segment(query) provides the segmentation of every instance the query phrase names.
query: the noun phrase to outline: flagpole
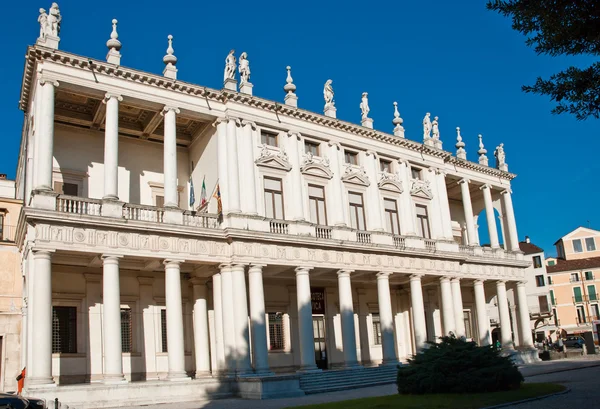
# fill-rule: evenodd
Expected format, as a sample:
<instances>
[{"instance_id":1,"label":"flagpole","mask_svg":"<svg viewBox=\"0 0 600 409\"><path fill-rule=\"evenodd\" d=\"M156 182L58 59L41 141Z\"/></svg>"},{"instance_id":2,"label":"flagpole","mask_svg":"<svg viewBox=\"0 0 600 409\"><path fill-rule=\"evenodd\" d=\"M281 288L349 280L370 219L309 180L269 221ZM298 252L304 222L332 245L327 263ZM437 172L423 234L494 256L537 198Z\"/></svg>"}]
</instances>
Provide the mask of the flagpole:
<instances>
[{"instance_id":1,"label":"flagpole","mask_svg":"<svg viewBox=\"0 0 600 409\"><path fill-rule=\"evenodd\" d=\"M207 208L210 204L211 201L214 196L218 185L219 185L219 181L220 179L218 178L215 183L210 195L208 195L206 204L198 209L199 210L205 208Z\"/></svg>"}]
</instances>

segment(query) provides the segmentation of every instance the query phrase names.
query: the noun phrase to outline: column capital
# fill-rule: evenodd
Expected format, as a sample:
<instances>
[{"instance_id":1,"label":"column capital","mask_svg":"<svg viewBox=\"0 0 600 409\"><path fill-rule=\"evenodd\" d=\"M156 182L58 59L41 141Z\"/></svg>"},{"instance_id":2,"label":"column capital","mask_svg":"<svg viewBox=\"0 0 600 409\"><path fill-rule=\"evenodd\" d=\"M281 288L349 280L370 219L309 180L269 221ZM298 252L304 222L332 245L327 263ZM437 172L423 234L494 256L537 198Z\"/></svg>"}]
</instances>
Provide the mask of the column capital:
<instances>
[{"instance_id":1,"label":"column capital","mask_svg":"<svg viewBox=\"0 0 600 409\"><path fill-rule=\"evenodd\" d=\"M508 281L504 280L496 280L496 285L506 285L506 282Z\"/></svg>"},{"instance_id":2,"label":"column capital","mask_svg":"<svg viewBox=\"0 0 600 409\"><path fill-rule=\"evenodd\" d=\"M375 151L371 150L368 150L365 152L367 156L371 156L374 158L372 159L377 159L377 153Z\"/></svg>"},{"instance_id":3,"label":"column capital","mask_svg":"<svg viewBox=\"0 0 600 409\"><path fill-rule=\"evenodd\" d=\"M235 270L240 270L245 271L246 264L240 263L234 263L230 265L232 266L231 267L232 271Z\"/></svg>"},{"instance_id":4,"label":"column capital","mask_svg":"<svg viewBox=\"0 0 600 409\"><path fill-rule=\"evenodd\" d=\"M411 274L410 277L410 281L419 281L420 283L422 276L423 278L424 274L418 273L414 274Z\"/></svg>"},{"instance_id":5,"label":"column capital","mask_svg":"<svg viewBox=\"0 0 600 409\"><path fill-rule=\"evenodd\" d=\"M338 142L330 140L329 142L328 140L328 145L331 147L337 147L338 150L342 150L341 144Z\"/></svg>"},{"instance_id":6,"label":"column capital","mask_svg":"<svg viewBox=\"0 0 600 409\"><path fill-rule=\"evenodd\" d=\"M390 276L394 273L388 272L379 272L375 274L377 275L376 276L377 280L384 279L385 279L389 280L389 276Z\"/></svg>"},{"instance_id":7,"label":"column capital","mask_svg":"<svg viewBox=\"0 0 600 409\"><path fill-rule=\"evenodd\" d=\"M55 86L53 87L57 87L60 85L58 81L55 79L46 75L44 75L42 74L38 79L39 83L43 86L43 85L48 84Z\"/></svg>"},{"instance_id":8,"label":"column capital","mask_svg":"<svg viewBox=\"0 0 600 409\"><path fill-rule=\"evenodd\" d=\"M526 281L518 281L517 283L516 281L516 286L519 287L524 287L526 285Z\"/></svg>"},{"instance_id":9,"label":"column capital","mask_svg":"<svg viewBox=\"0 0 600 409\"><path fill-rule=\"evenodd\" d=\"M342 269L337 271L337 276L339 277L350 276L354 271L355 270L343 269Z\"/></svg>"},{"instance_id":10,"label":"column capital","mask_svg":"<svg viewBox=\"0 0 600 409\"><path fill-rule=\"evenodd\" d=\"M480 285L478 284L484 285L485 280L483 279L475 279L473 282L474 285Z\"/></svg>"},{"instance_id":11,"label":"column capital","mask_svg":"<svg viewBox=\"0 0 600 409\"><path fill-rule=\"evenodd\" d=\"M455 277L450 277L450 281L452 282L456 282L460 283L460 280L462 280L458 277L457 277L453 276Z\"/></svg>"},{"instance_id":12,"label":"column capital","mask_svg":"<svg viewBox=\"0 0 600 409\"><path fill-rule=\"evenodd\" d=\"M442 276L438 279L440 279L440 282L451 282L449 281L453 278L452 277L446 276Z\"/></svg>"},{"instance_id":13,"label":"column capital","mask_svg":"<svg viewBox=\"0 0 600 409\"><path fill-rule=\"evenodd\" d=\"M107 254L103 254L101 257L103 261L104 264L118 264L120 259L124 257L123 255Z\"/></svg>"},{"instance_id":14,"label":"column capital","mask_svg":"<svg viewBox=\"0 0 600 409\"><path fill-rule=\"evenodd\" d=\"M262 269L268 265L262 264L257 264L251 263L249 267L249 272L252 272L252 270L256 271L257 270L260 272L262 272Z\"/></svg>"},{"instance_id":15,"label":"column capital","mask_svg":"<svg viewBox=\"0 0 600 409\"><path fill-rule=\"evenodd\" d=\"M302 136L300 132L298 131L292 130L290 130L286 132L287 136L291 138L295 137L299 140L301 140Z\"/></svg>"},{"instance_id":16,"label":"column capital","mask_svg":"<svg viewBox=\"0 0 600 409\"><path fill-rule=\"evenodd\" d=\"M180 267L180 264L184 262L185 262L185 260L179 259L165 259L163 262L166 268L169 267Z\"/></svg>"},{"instance_id":17,"label":"column capital","mask_svg":"<svg viewBox=\"0 0 600 409\"><path fill-rule=\"evenodd\" d=\"M512 192L511 188L507 188L503 190L499 193L502 195L509 194L509 195L513 193Z\"/></svg>"},{"instance_id":18,"label":"column capital","mask_svg":"<svg viewBox=\"0 0 600 409\"><path fill-rule=\"evenodd\" d=\"M471 181L467 178L463 178L456 183L458 184L462 184L464 183L469 184L470 182Z\"/></svg>"},{"instance_id":19,"label":"column capital","mask_svg":"<svg viewBox=\"0 0 600 409\"><path fill-rule=\"evenodd\" d=\"M429 172L433 172L431 173L438 174L439 172L439 168L435 167L436 166L431 166L426 170Z\"/></svg>"},{"instance_id":20,"label":"column capital","mask_svg":"<svg viewBox=\"0 0 600 409\"><path fill-rule=\"evenodd\" d=\"M104 97L102 101L105 105L109 99L113 98L117 99L117 101L121 102L123 101L123 97L119 94L115 93L107 92Z\"/></svg>"},{"instance_id":21,"label":"column capital","mask_svg":"<svg viewBox=\"0 0 600 409\"><path fill-rule=\"evenodd\" d=\"M296 276L301 275L308 275L310 270L314 269L312 268L314 267L297 267L295 270Z\"/></svg>"},{"instance_id":22,"label":"column capital","mask_svg":"<svg viewBox=\"0 0 600 409\"><path fill-rule=\"evenodd\" d=\"M35 247L31 249L33 253L34 258L50 258L51 254L55 252L55 250L46 249L42 248L35 248Z\"/></svg>"},{"instance_id":23,"label":"column capital","mask_svg":"<svg viewBox=\"0 0 600 409\"><path fill-rule=\"evenodd\" d=\"M164 116L167 112L172 111L174 111L175 114L179 114L180 112L179 108L172 106L166 105L162 108L161 113L161 115Z\"/></svg>"},{"instance_id":24,"label":"column capital","mask_svg":"<svg viewBox=\"0 0 600 409\"><path fill-rule=\"evenodd\" d=\"M232 264L230 263L223 263L218 266L218 267L221 271L224 270L231 270Z\"/></svg>"},{"instance_id":25,"label":"column capital","mask_svg":"<svg viewBox=\"0 0 600 409\"><path fill-rule=\"evenodd\" d=\"M244 119L242 119L241 122L242 126L250 126L252 130L256 130L257 126L256 123L250 120Z\"/></svg>"},{"instance_id":26,"label":"column capital","mask_svg":"<svg viewBox=\"0 0 600 409\"><path fill-rule=\"evenodd\" d=\"M486 183L479 187L480 190L489 189L491 191L492 188L491 185Z\"/></svg>"}]
</instances>

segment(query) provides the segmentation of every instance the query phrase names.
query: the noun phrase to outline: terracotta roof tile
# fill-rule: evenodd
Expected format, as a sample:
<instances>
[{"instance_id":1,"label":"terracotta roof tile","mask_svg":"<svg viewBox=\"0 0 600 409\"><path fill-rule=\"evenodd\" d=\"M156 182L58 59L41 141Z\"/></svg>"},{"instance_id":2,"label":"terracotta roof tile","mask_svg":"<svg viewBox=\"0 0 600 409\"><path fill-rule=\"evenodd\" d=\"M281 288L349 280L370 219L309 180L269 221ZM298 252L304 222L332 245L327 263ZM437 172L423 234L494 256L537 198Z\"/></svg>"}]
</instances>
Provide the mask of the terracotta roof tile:
<instances>
[{"instance_id":1,"label":"terracotta roof tile","mask_svg":"<svg viewBox=\"0 0 600 409\"><path fill-rule=\"evenodd\" d=\"M592 268L600 268L600 257L589 258L572 260L567 260L559 258L556 260L556 264L552 266L547 266L547 272L552 273L568 271L580 270Z\"/></svg>"},{"instance_id":2,"label":"terracotta roof tile","mask_svg":"<svg viewBox=\"0 0 600 409\"><path fill-rule=\"evenodd\" d=\"M537 246L532 243L528 243L524 241L520 242L519 243L519 247L522 252L526 255L538 253L543 253L543 249Z\"/></svg>"}]
</instances>

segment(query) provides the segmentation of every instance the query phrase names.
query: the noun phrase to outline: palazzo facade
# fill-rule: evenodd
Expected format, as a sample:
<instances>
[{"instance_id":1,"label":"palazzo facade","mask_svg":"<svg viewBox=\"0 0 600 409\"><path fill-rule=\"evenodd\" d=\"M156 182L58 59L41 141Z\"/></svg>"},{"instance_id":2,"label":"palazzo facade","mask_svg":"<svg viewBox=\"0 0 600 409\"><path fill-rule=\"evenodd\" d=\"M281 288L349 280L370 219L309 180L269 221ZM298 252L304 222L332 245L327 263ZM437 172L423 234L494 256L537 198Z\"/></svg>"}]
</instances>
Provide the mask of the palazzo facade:
<instances>
[{"instance_id":1,"label":"palazzo facade","mask_svg":"<svg viewBox=\"0 0 600 409\"><path fill-rule=\"evenodd\" d=\"M332 102L324 115L300 109L289 69L284 104L254 96L247 77L238 92L236 80L226 76L223 90L217 90L179 80L170 37L163 76L121 66L115 20L106 62L58 50L59 38L48 33L27 50L20 105L25 115L16 187L25 202L16 237L24 265L24 295L27 305L23 326L23 363L27 369L26 386L33 394L83 383L90 384L85 393L110 385L134 385L138 379L179 386L197 380L260 377L399 363L448 332L490 344L490 323L485 304L497 294L502 345L513 349L506 291L516 291L518 323L524 332L516 346L530 349L532 343L523 273L528 264L520 250L509 184L516 175L488 165L482 144L479 164L465 160L459 134L459 156L441 149L441 141L432 137L421 143L406 139L397 114L394 135L374 130L363 112L363 126L336 119ZM480 247L476 217L484 211L488 220L491 247ZM494 211L500 215L501 229L497 231Z\"/></svg>"}]
</instances>

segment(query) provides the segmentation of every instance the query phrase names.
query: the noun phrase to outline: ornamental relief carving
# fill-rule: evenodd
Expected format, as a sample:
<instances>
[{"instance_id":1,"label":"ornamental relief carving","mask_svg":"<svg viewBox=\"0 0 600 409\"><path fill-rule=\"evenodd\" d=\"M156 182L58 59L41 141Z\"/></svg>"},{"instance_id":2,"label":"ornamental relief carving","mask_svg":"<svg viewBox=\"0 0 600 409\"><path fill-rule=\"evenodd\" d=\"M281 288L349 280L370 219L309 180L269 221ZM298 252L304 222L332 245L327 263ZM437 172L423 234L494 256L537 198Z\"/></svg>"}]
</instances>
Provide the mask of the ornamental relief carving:
<instances>
[{"instance_id":1,"label":"ornamental relief carving","mask_svg":"<svg viewBox=\"0 0 600 409\"><path fill-rule=\"evenodd\" d=\"M349 183L356 184L364 186L369 186L370 182L365 169L363 166L352 165L348 164L350 165L346 165L344 174L342 176L342 181Z\"/></svg>"},{"instance_id":2,"label":"ornamental relief carving","mask_svg":"<svg viewBox=\"0 0 600 409\"><path fill-rule=\"evenodd\" d=\"M299 170L304 174L330 179L334 176L330 168L330 164L329 159L325 157L320 157L314 156L309 151L304 157L304 161Z\"/></svg>"},{"instance_id":3,"label":"ornamental relief carving","mask_svg":"<svg viewBox=\"0 0 600 409\"><path fill-rule=\"evenodd\" d=\"M401 182L396 174L386 173L388 172L382 172L378 185L379 188L382 189L399 193L402 193L404 190Z\"/></svg>"},{"instance_id":4,"label":"ornamental relief carving","mask_svg":"<svg viewBox=\"0 0 600 409\"><path fill-rule=\"evenodd\" d=\"M433 199L432 189L431 191L430 181L426 181L417 179L413 179L411 183L411 195L412 195L429 199Z\"/></svg>"},{"instance_id":5,"label":"ornamental relief carving","mask_svg":"<svg viewBox=\"0 0 600 409\"><path fill-rule=\"evenodd\" d=\"M289 161L287 153L282 149L275 151L268 148L266 144L263 144L260 154L259 158L255 162L257 166L263 166L286 171L290 171L292 167Z\"/></svg>"}]
</instances>

